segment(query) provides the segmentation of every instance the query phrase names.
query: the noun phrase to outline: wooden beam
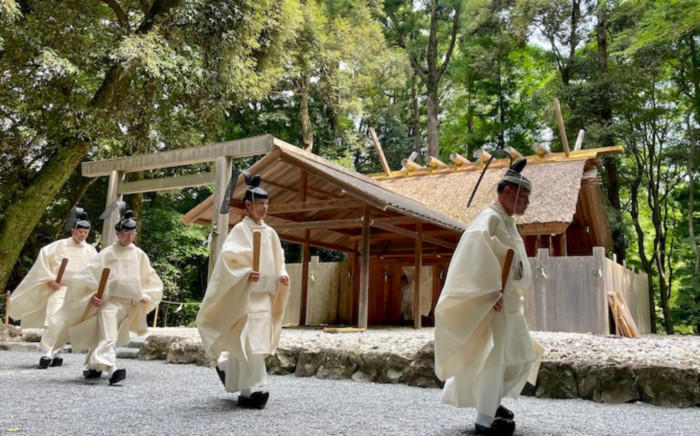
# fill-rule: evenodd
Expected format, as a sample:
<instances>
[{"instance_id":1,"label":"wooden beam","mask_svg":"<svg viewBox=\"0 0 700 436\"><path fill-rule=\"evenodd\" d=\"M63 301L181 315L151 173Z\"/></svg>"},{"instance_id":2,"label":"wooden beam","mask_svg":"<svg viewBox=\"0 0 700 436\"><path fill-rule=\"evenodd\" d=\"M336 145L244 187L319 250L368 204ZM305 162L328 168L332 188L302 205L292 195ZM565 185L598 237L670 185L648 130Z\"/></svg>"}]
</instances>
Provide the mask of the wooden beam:
<instances>
[{"instance_id":1,"label":"wooden beam","mask_svg":"<svg viewBox=\"0 0 700 436\"><path fill-rule=\"evenodd\" d=\"M406 240L407 238L413 240L414 238L406 235L393 233L373 233L370 241L375 242L391 240ZM460 235L458 232L450 230L432 230L432 231L423 231L424 236L439 238L446 238L453 237L454 239L458 239ZM361 234L348 237L353 240L361 240ZM441 239L447 242L451 242L445 239Z\"/></svg>"},{"instance_id":2,"label":"wooden beam","mask_svg":"<svg viewBox=\"0 0 700 436\"><path fill-rule=\"evenodd\" d=\"M362 232L363 236L362 243L360 274L360 286L358 310L358 328L367 328L368 322L369 281L370 257L370 208L365 206L363 215L362 226Z\"/></svg>"},{"instance_id":3,"label":"wooden beam","mask_svg":"<svg viewBox=\"0 0 700 436\"><path fill-rule=\"evenodd\" d=\"M569 158L570 151L564 123L561 110L560 103L557 97L554 97L554 104L556 119L559 129L560 136L565 156Z\"/></svg>"},{"instance_id":4,"label":"wooden beam","mask_svg":"<svg viewBox=\"0 0 700 436\"><path fill-rule=\"evenodd\" d=\"M310 246L343 252L349 253L354 249L351 247L338 245L310 239L309 244ZM292 235L288 235L280 232L278 232L280 239L289 242L295 243L300 245L304 245L304 238L300 238Z\"/></svg>"},{"instance_id":5,"label":"wooden beam","mask_svg":"<svg viewBox=\"0 0 700 436\"><path fill-rule=\"evenodd\" d=\"M522 236L531 235L548 235L564 233L570 224L566 222L552 222L550 223L519 224L517 227L519 232Z\"/></svg>"},{"instance_id":6,"label":"wooden beam","mask_svg":"<svg viewBox=\"0 0 700 436\"><path fill-rule=\"evenodd\" d=\"M363 202L353 199L346 199L341 198L337 199L333 199L309 202L274 203L269 206L268 210L268 214L275 214L301 212L314 212L338 209L356 209L363 206Z\"/></svg>"},{"instance_id":7,"label":"wooden beam","mask_svg":"<svg viewBox=\"0 0 700 436\"><path fill-rule=\"evenodd\" d=\"M114 202L123 199L122 195L118 194L118 185L124 178L124 172L112 171L109 176L106 198L105 205L105 209ZM119 217L119 210L115 209L113 213L103 221L102 240L102 249L110 245L114 242L116 236L114 227Z\"/></svg>"},{"instance_id":8,"label":"wooden beam","mask_svg":"<svg viewBox=\"0 0 700 436\"><path fill-rule=\"evenodd\" d=\"M239 158L266 154L272 150L274 137L270 134L207 145L134 156L101 161L83 162L81 166L82 175L86 177L96 177L109 175L113 171L118 171L126 173L208 162L214 161L218 156L226 156Z\"/></svg>"},{"instance_id":9,"label":"wooden beam","mask_svg":"<svg viewBox=\"0 0 700 436\"><path fill-rule=\"evenodd\" d=\"M276 225L277 228L284 229L323 229L346 228L359 228L363 226L363 218L351 218L349 219L327 220L323 220L299 222L287 222Z\"/></svg>"},{"instance_id":10,"label":"wooden beam","mask_svg":"<svg viewBox=\"0 0 700 436\"><path fill-rule=\"evenodd\" d=\"M414 283L413 306L413 326L415 330L421 328L421 322L420 299L421 295L420 288L420 275L421 271L423 250L422 241L423 241L422 223L417 224L417 234L415 251L414 270Z\"/></svg>"},{"instance_id":11,"label":"wooden beam","mask_svg":"<svg viewBox=\"0 0 700 436\"><path fill-rule=\"evenodd\" d=\"M117 192L124 195L138 193L178 189L195 186L210 185L215 183L215 172L205 172L205 173L153 179L149 179L132 182L121 182L118 187Z\"/></svg>"},{"instance_id":12,"label":"wooden beam","mask_svg":"<svg viewBox=\"0 0 700 436\"><path fill-rule=\"evenodd\" d=\"M373 127L370 127L369 129L371 136L373 142L383 168L387 176L391 175L391 170L384 154L383 149L379 141L375 131Z\"/></svg>"},{"instance_id":13,"label":"wooden beam","mask_svg":"<svg viewBox=\"0 0 700 436\"><path fill-rule=\"evenodd\" d=\"M431 244L450 249L454 249L457 244L445 241L432 237L426 236L422 234L422 223L417 223L417 227L421 228L421 233L420 235L416 232L392 225L374 221L373 219L372 225L373 227L395 233L404 235L414 239L420 239Z\"/></svg>"}]
</instances>

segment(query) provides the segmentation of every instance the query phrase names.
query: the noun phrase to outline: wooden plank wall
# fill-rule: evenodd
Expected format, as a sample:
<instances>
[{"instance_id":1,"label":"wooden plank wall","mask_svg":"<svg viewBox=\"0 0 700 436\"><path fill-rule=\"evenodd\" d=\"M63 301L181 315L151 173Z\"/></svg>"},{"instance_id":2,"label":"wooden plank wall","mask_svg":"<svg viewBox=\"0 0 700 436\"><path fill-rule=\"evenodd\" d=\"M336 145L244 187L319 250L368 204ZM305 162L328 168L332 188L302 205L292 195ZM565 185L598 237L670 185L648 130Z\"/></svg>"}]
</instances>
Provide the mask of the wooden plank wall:
<instances>
[{"instance_id":1,"label":"wooden plank wall","mask_svg":"<svg viewBox=\"0 0 700 436\"><path fill-rule=\"evenodd\" d=\"M533 276L533 287L525 296L525 316L531 330L589 333L604 335L609 334L607 291L621 291L641 334L650 333L647 274L638 274L606 258L602 247L594 247L594 256L551 257L548 249L539 249L537 257L529 258ZM320 263L317 257L313 257L309 267L310 274L307 309L307 325L338 324L351 324L353 320L353 287L352 272L347 263ZM369 307L368 321L370 325L385 324L399 325L401 309L401 266L397 263L384 263L375 258L371 260ZM284 321L285 324L297 325L299 321L301 264L288 264L287 269L292 283L290 297ZM433 301L437 302L438 292L433 295ZM434 286L441 289L441 279Z\"/></svg>"},{"instance_id":2,"label":"wooden plank wall","mask_svg":"<svg viewBox=\"0 0 700 436\"><path fill-rule=\"evenodd\" d=\"M525 313L528 324L532 330L589 333L604 335L609 334L607 293L613 291L621 291L641 333L647 335L650 331L647 283L645 274L638 274L605 257L605 250L601 247L595 247L591 256L549 257L549 249L540 249L536 258L529 258L533 274L533 287L530 294L526 295Z\"/></svg>"},{"instance_id":3,"label":"wooden plank wall","mask_svg":"<svg viewBox=\"0 0 700 436\"><path fill-rule=\"evenodd\" d=\"M549 249L539 249L535 258L529 258L533 275L533 286L529 295L525 295L526 307L525 314L530 329L544 331L559 331L600 334L608 334L607 297L603 290L602 275L597 274L597 260L590 256L558 257L549 257Z\"/></svg>"}]
</instances>

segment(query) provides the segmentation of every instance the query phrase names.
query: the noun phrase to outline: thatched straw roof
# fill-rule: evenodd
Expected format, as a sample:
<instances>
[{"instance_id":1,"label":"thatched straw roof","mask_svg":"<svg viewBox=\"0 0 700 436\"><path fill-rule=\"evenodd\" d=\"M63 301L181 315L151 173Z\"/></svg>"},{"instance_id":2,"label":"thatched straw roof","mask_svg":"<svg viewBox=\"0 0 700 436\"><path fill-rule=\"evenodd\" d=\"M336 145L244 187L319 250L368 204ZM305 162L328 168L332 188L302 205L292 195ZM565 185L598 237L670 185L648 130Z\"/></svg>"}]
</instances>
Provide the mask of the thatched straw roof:
<instances>
[{"instance_id":1,"label":"thatched straw roof","mask_svg":"<svg viewBox=\"0 0 700 436\"><path fill-rule=\"evenodd\" d=\"M506 172L505 167L486 171L471 206L467 209L467 202L481 173L477 171L444 173L417 177L403 177L381 180L382 185L404 195L412 198L464 224L468 224L477 213L496 200L496 186ZM579 191L584 170L585 161L569 161L571 162L552 163L527 166L522 173L533 183L533 190L530 197L530 205L524 215L516 218L518 224L561 222L571 222L576 211Z\"/></svg>"}]
</instances>

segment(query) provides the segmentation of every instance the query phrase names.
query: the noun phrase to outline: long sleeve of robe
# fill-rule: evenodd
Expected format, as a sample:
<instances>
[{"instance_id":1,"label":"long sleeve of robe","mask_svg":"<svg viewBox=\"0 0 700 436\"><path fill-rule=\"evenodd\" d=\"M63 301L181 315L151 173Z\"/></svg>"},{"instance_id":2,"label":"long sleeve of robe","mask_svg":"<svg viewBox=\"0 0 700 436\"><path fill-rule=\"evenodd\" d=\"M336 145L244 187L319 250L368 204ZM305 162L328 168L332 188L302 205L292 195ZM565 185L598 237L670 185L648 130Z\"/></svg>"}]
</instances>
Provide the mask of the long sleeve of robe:
<instances>
[{"instance_id":1,"label":"long sleeve of robe","mask_svg":"<svg viewBox=\"0 0 700 436\"><path fill-rule=\"evenodd\" d=\"M41 328L47 325L50 317L58 311L63 303L68 285L75 274L83 268L89 260L97 255L95 248L85 242L78 244L73 238L69 237L54 242L42 248L34 264L28 273L11 295L9 315L16 320L20 320L23 328ZM63 258L69 259L61 281L63 286L54 292L48 284L56 279Z\"/></svg>"},{"instance_id":2,"label":"long sleeve of robe","mask_svg":"<svg viewBox=\"0 0 700 436\"><path fill-rule=\"evenodd\" d=\"M86 267L75 275L67 292L63 307L51 320L51 324L56 323L62 324L62 331L57 343L61 344L70 339L74 351L88 350L97 341L97 308L91 305L90 301L97 291L103 268L110 268L110 273L103 296L103 302L112 297L123 298L133 300L128 315L119 327L119 338L116 345L125 345L129 340L129 330L139 335L147 333L146 315L156 307L162 298L163 283L151 265L148 256L139 248L132 244L126 247L121 246L118 241L103 250L88 263ZM138 301L144 296L149 300L146 304Z\"/></svg>"},{"instance_id":3,"label":"long sleeve of robe","mask_svg":"<svg viewBox=\"0 0 700 436\"><path fill-rule=\"evenodd\" d=\"M435 310L436 321L435 336L435 365L437 377L446 381L442 402L460 407L474 407L492 416L499 402L487 400L495 389L497 396L518 396L526 381L534 383L543 350L530 337L524 316L524 292L531 283L531 273L524 245L512 218L507 215L500 204L494 204L480 213L462 236L451 261L443 290ZM501 275L508 249L513 249L515 254L506 288L503 294L503 309L498 313L492 308L499 298L502 286Z\"/></svg>"},{"instance_id":4,"label":"long sleeve of robe","mask_svg":"<svg viewBox=\"0 0 700 436\"><path fill-rule=\"evenodd\" d=\"M280 278L287 275L284 260L284 254L277 233L264 223L258 224L246 217L235 225L225 240L208 284L204 298L196 319L196 323L206 352L210 359L217 360L223 351L229 352L230 358L246 361L246 352L257 354L269 354L274 352L279 342L281 326L288 297L289 286L280 283ZM261 232L260 268L260 279L256 282L249 281L253 259L253 231Z\"/></svg>"}]
</instances>

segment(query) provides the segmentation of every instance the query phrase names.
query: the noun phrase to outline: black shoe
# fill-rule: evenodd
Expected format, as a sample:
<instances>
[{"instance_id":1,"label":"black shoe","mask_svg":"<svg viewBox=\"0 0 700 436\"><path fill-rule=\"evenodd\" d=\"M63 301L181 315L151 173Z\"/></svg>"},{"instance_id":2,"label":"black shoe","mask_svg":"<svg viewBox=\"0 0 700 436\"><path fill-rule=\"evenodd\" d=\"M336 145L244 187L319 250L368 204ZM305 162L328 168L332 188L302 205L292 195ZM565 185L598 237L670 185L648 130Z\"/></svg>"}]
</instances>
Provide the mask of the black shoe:
<instances>
[{"instance_id":1,"label":"black shoe","mask_svg":"<svg viewBox=\"0 0 700 436\"><path fill-rule=\"evenodd\" d=\"M238 406L243 408L247 408L262 409L264 408L269 398L269 393L264 391L258 391L253 393L248 397L241 395L238 396Z\"/></svg>"},{"instance_id":2,"label":"black shoe","mask_svg":"<svg viewBox=\"0 0 700 436\"><path fill-rule=\"evenodd\" d=\"M51 362L51 358L50 358L46 356L42 356L40 359L38 367L40 369L44 369L48 368Z\"/></svg>"},{"instance_id":3,"label":"black shoe","mask_svg":"<svg viewBox=\"0 0 700 436\"><path fill-rule=\"evenodd\" d=\"M219 378L224 386L226 386L225 377L225 372L219 369L218 366L215 366L215 369Z\"/></svg>"},{"instance_id":4,"label":"black shoe","mask_svg":"<svg viewBox=\"0 0 700 436\"><path fill-rule=\"evenodd\" d=\"M83 376L87 379L91 379L100 378L103 371L99 371L94 369L88 369L83 371Z\"/></svg>"},{"instance_id":5,"label":"black shoe","mask_svg":"<svg viewBox=\"0 0 700 436\"><path fill-rule=\"evenodd\" d=\"M514 414L512 411L501 405L500 404L496 411L495 416L495 417L500 418L502 418L508 420L513 420L514 418Z\"/></svg>"},{"instance_id":6,"label":"black shoe","mask_svg":"<svg viewBox=\"0 0 700 436\"><path fill-rule=\"evenodd\" d=\"M54 357L51 361L50 366L53 367L58 367L62 366L63 362L63 359L59 357Z\"/></svg>"},{"instance_id":7,"label":"black shoe","mask_svg":"<svg viewBox=\"0 0 700 436\"><path fill-rule=\"evenodd\" d=\"M482 435L495 436L512 436L515 429L515 423L514 421L501 418L495 418L490 427L483 426L475 423L476 434Z\"/></svg>"},{"instance_id":8,"label":"black shoe","mask_svg":"<svg viewBox=\"0 0 700 436\"><path fill-rule=\"evenodd\" d=\"M126 378L126 369L121 368L116 370L115 370L112 375L109 379L109 385L113 385L122 381Z\"/></svg>"}]
</instances>

